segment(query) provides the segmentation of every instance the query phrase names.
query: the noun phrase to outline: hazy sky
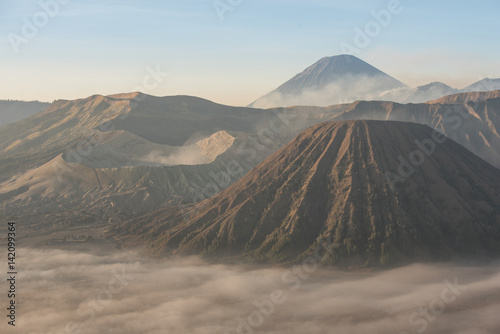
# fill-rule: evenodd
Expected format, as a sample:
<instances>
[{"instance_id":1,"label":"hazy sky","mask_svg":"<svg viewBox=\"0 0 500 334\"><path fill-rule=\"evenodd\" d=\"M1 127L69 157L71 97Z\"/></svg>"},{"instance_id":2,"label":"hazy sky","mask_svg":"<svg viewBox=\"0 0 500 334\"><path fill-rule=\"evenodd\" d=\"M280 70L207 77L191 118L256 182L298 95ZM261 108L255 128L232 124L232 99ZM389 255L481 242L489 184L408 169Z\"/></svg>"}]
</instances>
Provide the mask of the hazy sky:
<instances>
[{"instance_id":1,"label":"hazy sky","mask_svg":"<svg viewBox=\"0 0 500 334\"><path fill-rule=\"evenodd\" d=\"M391 0L336 1L332 0L173 0L166 1L98 0L0 0L0 95L0 99L37 99L47 101L85 97L90 95L128 92L141 85L149 67L170 73L159 86L146 92L155 95L196 95L224 104L246 105L273 89L322 57L345 53L339 45L345 43L355 46L355 28L366 29L374 19L371 12L387 9ZM415 86L438 80L459 88L485 77L500 77L500 3L496 0L468 1L458 0L401 0L397 12L384 27L379 24L380 31L373 30L368 45L360 47L354 54L407 84ZM54 3L54 1L67 2L52 13L54 6L49 6L49 16L44 14L40 3ZM222 14L217 12L214 3L224 6L235 5ZM36 32L27 28L33 23L39 26Z\"/></svg>"}]
</instances>

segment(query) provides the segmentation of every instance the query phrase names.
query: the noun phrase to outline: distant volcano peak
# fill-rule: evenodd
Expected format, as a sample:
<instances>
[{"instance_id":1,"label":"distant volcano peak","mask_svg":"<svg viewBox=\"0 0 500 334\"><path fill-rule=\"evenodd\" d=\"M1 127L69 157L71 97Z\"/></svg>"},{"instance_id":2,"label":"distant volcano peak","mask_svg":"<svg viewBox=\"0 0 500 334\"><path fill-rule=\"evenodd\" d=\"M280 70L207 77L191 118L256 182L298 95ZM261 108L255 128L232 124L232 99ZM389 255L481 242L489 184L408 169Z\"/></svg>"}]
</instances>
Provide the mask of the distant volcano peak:
<instances>
[{"instance_id":1,"label":"distant volcano peak","mask_svg":"<svg viewBox=\"0 0 500 334\"><path fill-rule=\"evenodd\" d=\"M272 92L254 102L251 106L258 107L270 107L300 105L330 105L345 102L352 102L357 99L369 96L377 96L383 92L391 89L407 87L406 85L362 60L352 55L340 55L331 57L324 57L295 76Z\"/></svg>"}]
</instances>

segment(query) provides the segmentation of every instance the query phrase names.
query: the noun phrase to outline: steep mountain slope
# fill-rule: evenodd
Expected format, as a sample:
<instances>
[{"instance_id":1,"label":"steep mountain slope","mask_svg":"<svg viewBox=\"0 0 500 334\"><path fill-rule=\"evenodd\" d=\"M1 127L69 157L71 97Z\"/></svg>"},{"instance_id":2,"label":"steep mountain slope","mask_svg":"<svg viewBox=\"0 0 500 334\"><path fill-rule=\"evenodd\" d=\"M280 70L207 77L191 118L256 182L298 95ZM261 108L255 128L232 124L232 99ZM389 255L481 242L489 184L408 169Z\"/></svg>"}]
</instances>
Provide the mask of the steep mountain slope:
<instances>
[{"instance_id":1,"label":"steep mountain slope","mask_svg":"<svg viewBox=\"0 0 500 334\"><path fill-rule=\"evenodd\" d=\"M92 151L83 156L77 156L73 154L65 154L64 158L67 162L78 163L95 168L129 167L136 166L158 166L191 165L209 164L226 151L234 144L235 138L225 131L220 131L204 139L198 141L190 145L180 146L174 146L152 143L138 136L132 134L123 130L116 130L105 133L103 141L93 147Z\"/></svg>"},{"instance_id":2,"label":"steep mountain slope","mask_svg":"<svg viewBox=\"0 0 500 334\"><path fill-rule=\"evenodd\" d=\"M326 107L298 107L264 110L223 106L198 98L177 96L160 98L134 93L111 96L96 96L73 101L58 101L45 111L6 127L0 133L0 214L5 218L52 229L67 225L104 223L123 220L161 207L179 203L196 203L226 188L309 126L331 119L371 119L407 121L427 124L445 134L496 166L500 166L499 116L500 104L494 93L472 93L450 97L446 100L416 105L404 105L382 102L364 102Z\"/></svg>"},{"instance_id":3,"label":"steep mountain slope","mask_svg":"<svg viewBox=\"0 0 500 334\"><path fill-rule=\"evenodd\" d=\"M500 100L495 92L487 92L483 93L469 93L456 95L424 104L401 104L390 102L362 101L351 104L341 115L337 116L334 120L354 120L358 119L375 120L389 120L420 123L437 130L454 140L493 165L500 168ZM458 104L447 104L449 100Z\"/></svg>"},{"instance_id":4,"label":"steep mountain slope","mask_svg":"<svg viewBox=\"0 0 500 334\"><path fill-rule=\"evenodd\" d=\"M0 100L0 128L8 124L14 123L32 115L45 109L51 104L37 101L24 101L4 100Z\"/></svg>"},{"instance_id":5,"label":"steep mountain slope","mask_svg":"<svg viewBox=\"0 0 500 334\"><path fill-rule=\"evenodd\" d=\"M91 146L91 142L100 141L103 133L113 129L113 124L105 123L119 117L125 117L131 109L130 100L118 100L98 95L87 98L73 101L60 100L51 104L46 110L3 128L0 134L0 180L4 180L18 173L39 166L51 160L60 154L65 153L69 150L76 150L78 145L82 148ZM100 138L95 138L98 134Z\"/></svg>"},{"instance_id":6,"label":"steep mountain slope","mask_svg":"<svg viewBox=\"0 0 500 334\"><path fill-rule=\"evenodd\" d=\"M325 106L343 103L351 103L357 100L367 100L388 101L400 103L421 103L453 94L480 91L500 90L500 79L483 79L463 89L457 89L440 82L434 82L414 88L408 86L356 57L349 55L341 55L332 57L325 57L292 78L273 91L253 102L250 106L259 108L282 107L298 105L315 106Z\"/></svg>"},{"instance_id":7,"label":"steep mountain slope","mask_svg":"<svg viewBox=\"0 0 500 334\"><path fill-rule=\"evenodd\" d=\"M363 99L376 97L384 91L406 87L406 85L395 79L358 58L350 55L342 55L323 58L270 93L252 103L252 107L283 107L297 105L305 105L324 106L354 101L358 99Z\"/></svg>"},{"instance_id":8,"label":"steep mountain slope","mask_svg":"<svg viewBox=\"0 0 500 334\"><path fill-rule=\"evenodd\" d=\"M134 135L154 144L177 146L189 145L208 137L220 131L252 133L268 128L275 132L295 131L294 135L302 129L343 111L344 106L335 106L327 109L311 108L261 110L250 108L240 108L221 105L200 98L185 96L157 97L136 93L111 96L97 95L73 101L58 100L43 112L4 128L0 135L0 180L5 179L19 172L44 164L60 154L78 150L84 153L79 155L86 156L87 145L94 148L106 141L112 131L122 131ZM281 127L280 131L273 130Z\"/></svg>"},{"instance_id":9,"label":"steep mountain slope","mask_svg":"<svg viewBox=\"0 0 500 334\"><path fill-rule=\"evenodd\" d=\"M221 105L197 97L183 96L162 97L148 96L137 103L133 103L131 111L126 118L117 118L114 123L117 130L125 130L154 143L178 146L207 137L221 130L232 131L250 132L255 130L255 126L269 121L271 113L265 111Z\"/></svg>"},{"instance_id":10,"label":"steep mountain slope","mask_svg":"<svg viewBox=\"0 0 500 334\"><path fill-rule=\"evenodd\" d=\"M73 101L56 101L47 110L4 128L0 135L0 214L7 219L22 221L27 226L35 225L44 229L56 229L62 226L89 223L100 223L128 218L132 215L147 212L164 204L183 202L188 203L200 201L227 187L268 156L284 145L305 127L330 119L343 111L348 106L336 106L328 108L302 108L263 110L223 106L199 98L180 96L160 98L137 93L108 96L97 95ZM41 232L33 227L28 233Z\"/></svg>"},{"instance_id":11,"label":"steep mountain slope","mask_svg":"<svg viewBox=\"0 0 500 334\"><path fill-rule=\"evenodd\" d=\"M158 211L117 226L108 233L129 246L148 246L157 254L202 254L220 257L243 257L260 261L295 262L321 249L319 255L323 263L363 265L395 263L410 260L444 260L457 256L497 254L500 249L500 171L451 140L434 142L433 152L403 180L391 185L393 179L388 172L398 174L401 156L411 161L411 154L419 147L416 141L425 143L436 138L431 128L419 124L375 121L346 121L323 123L309 128L230 187L216 196L193 207L187 212L173 208ZM320 239L332 241L326 251L320 243Z\"/></svg>"}]
</instances>

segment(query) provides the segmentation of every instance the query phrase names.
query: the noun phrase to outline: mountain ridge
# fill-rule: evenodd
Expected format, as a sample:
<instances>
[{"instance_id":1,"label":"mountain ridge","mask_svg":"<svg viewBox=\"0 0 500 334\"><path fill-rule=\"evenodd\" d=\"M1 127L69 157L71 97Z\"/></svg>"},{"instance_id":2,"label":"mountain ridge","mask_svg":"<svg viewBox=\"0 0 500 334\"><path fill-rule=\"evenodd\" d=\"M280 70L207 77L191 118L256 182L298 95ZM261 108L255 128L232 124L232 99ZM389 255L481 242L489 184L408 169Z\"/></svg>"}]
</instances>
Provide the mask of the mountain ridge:
<instances>
[{"instance_id":1,"label":"mountain ridge","mask_svg":"<svg viewBox=\"0 0 500 334\"><path fill-rule=\"evenodd\" d=\"M72 101L56 100L47 110L10 125L0 132L0 212L5 217L23 221L32 228L30 233L45 230L51 225L59 226L86 224L93 220L93 224L119 220L160 207L165 204L181 202L188 203L209 197L239 179L243 174L294 137L303 128L342 113L343 107L321 108L302 108L263 110L220 105L201 98L185 96L157 97L134 93L127 93L110 96L96 95ZM34 176L44 174L51 179L46 181ZM268 129L264 136L258 132L263 129ZM46 172L40 174L40 167Z\"/></svg>"},{"instance_id":2,"label":"mountain ridge","mask_svg":"<svg viewBox=\"0 0 500 334\"><path fill-rule=\"evenodd\" d=\"M309 128L291 142L257 166L230 187L217 195L184 211L177 208L164 209L116 226L108 234L130 247L147 244L153 254L195 254L221 258L245 258L263 262L292 263L311 255L318 246L318 239L331 239L336 248L321 254L321 262L331 264L382 265L411 260L445 260L455 256L488 254L500 248L500 175L496 169L451 140L435 146L437 150L393 192L385 176L385 172L398 170L398 156L408 156L415 148L414 140L423 141L432 137L432 129L424 125L400 122L372 121L325 122Z\"/></svg>"},{"instance_id":3,"label":"mountain ridge","mask_svg":"<svg viewBox=\"0 0 500 334\"><path fill-rule=\"evenodd\" d=\"M85 222L114 222L176 203L187 205L211 196L230 185L309 126L328 120L368 119L404 121L425 124L448 136L495 166L500 166L500 120L496 111L500 109L499 99L489 93L470 93L459 99L451 97L457 104L428 103L404 105L390 102L364 101L327 107L297 107L262 110L258 109L224 107L193 97L153 97L135 93L109 97L98 95L73 101L57 101L48 110L6 127L0 134L0 213L8 219L17 219L36 226L42 220L51 222L55 226ZM48 170L53 169L53 159L62 154L63 159L55 165L62 174L62 181L58 181L57 188L36 178L30 179L35 169L43 166ZM200 142L203 149L195 149L194 156L177 155L193 147ZM227 133L214 141L202 141L221 131ZM64 208L66 214L58 214L56 208ZM76 178L77 174L85 175L88 179ZM80 215L86 211L93 215Z\"/></svg>"},{"instance_id":4,"label":"mountain ridge","mask_svg":"<svg viewBox=\"0 0 500 334\"><path fill-rule=\"evenodd\" d=\"M500 90L500 79L484 79L476 82L462 89L458 89L437 81L414 88L407 85L358 58L351 55L341 55L330 57L324 57L301 72L297 74L274 90L254 101L248 106L261 108L280 107L288 107L296 105L319 106L325 106L344 103L351 103L357 100L374 100L389 101L401 103L421 103L440 98L448 95L466 92Z\"/></svg>"},{"instance_id":5,"label":"mountain ridge","mask_svg":"<svg viewBox=\"0 0 500 334\"><path fill-rule=\"evenodd\" d=\"M0 100L0 128L8 124L11 124L21 120L45 109L49 107L50 103L37 101L31 101L9 100Z\"/></svg>"},{"instance_id":6,"label":"mountain ridge","mask_svg":"<svg viewBox=\"0 0 500 334\"><path fill-rule=\"evenodd\" d=\"M347 95L347 100L352 99L369 94L375 96L385 91L397 88L404 88L406 85L360 59L354 56L348 55L339 55L341 56L324 57L287 81L271 92L250 104L253 107L286 107L294 105L317 105L314 101L323 95L329 94L333 91L341 92ZM322 106L343 103L339 100L332 100L331 103L321 103ZM301 101L301 99L308 102L299 103L283 102L288 100ZM357 87L356 83L362 82L366 87L361 88ZM309 96L309 92L314 92L313 96ZM269 103L264 101L272 101ZM358 90L362 92L355 92Z\"/></svg>"}]
</instances>

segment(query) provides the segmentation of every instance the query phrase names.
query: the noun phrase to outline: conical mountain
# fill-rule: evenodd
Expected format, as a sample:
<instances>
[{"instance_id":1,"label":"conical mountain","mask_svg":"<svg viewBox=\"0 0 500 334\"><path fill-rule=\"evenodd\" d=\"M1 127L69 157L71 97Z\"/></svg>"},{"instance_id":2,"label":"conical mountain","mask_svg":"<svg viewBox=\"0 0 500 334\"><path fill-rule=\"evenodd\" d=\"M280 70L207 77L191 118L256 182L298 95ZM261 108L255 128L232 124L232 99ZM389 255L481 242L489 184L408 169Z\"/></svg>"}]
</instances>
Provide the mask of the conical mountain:
<instances>
[{"instance_id":1,"label":"conical mountain","mask_svg":"<svg viewBox=\"0 0 500 334\"><path fill-rule=\"evenodd\" d=\"M456 94L422 104L400 104L391 102L369 101L359 101L349 105L343 113L332 119L336 121L351 120L384 120L421 123L428 126L444 134L494 166L500 169L500 112L500 91L492 91L490 92L477 92Z\"/></svg>"},{"instance_id":2,"label":"conical mountain","mask_svg":"<svg viewBox=\"0 0 500 334\"><path fill-rule=\"evenodd\" d=\"M326 106L341 103L352 102L358 99L366 99L378 97L383 92L394 89L406 87L406 85L353 55L340 55L336 56L323 58L289 80L273 91L252 103L251 106L259 108L280 107L300 105Z\"/></svg>"},{"instance_id":3,"label":"conical mountain","mask_svg":"<svg viewBox=\"0 0 500 334\"><path fill-rule=\"evenodd\" d=\"M317 254L323 263L358 265L375 265L420 260L446 260L455 256L484 255L496 254L500 246L500 171L453 141L439 135L427 126L410 123L379 121L343 121L323 123L309 128L280 150L253 169L244 177L216 196L186 210L171 208L158 211L113 228L108 234L122 241L125 246L149 245L155 254L202 254L215 256L219 258L234 257L282 263L297 262L321 248ZM320 240L330 240L329 247L323 248Z\"/></svg>"},{"instance_id":4,"label":"conical mountain","mask_svg":"<svg viewBox=\"0 0 500 334\"><path fill-rule=\"evenodd\" d=\"M395 86L405 86L404 84L386 74L378 69L358 58L350 55L341 55L339 56L327 57L323 58L290 80L279 87L277 91L288 94L296 94L300 93L305 89L312 87L322 88L346 76L356 76L377 77L384 78Z\"/></svg>"}]
</instances>

